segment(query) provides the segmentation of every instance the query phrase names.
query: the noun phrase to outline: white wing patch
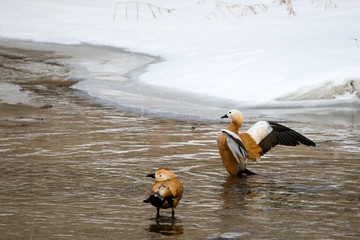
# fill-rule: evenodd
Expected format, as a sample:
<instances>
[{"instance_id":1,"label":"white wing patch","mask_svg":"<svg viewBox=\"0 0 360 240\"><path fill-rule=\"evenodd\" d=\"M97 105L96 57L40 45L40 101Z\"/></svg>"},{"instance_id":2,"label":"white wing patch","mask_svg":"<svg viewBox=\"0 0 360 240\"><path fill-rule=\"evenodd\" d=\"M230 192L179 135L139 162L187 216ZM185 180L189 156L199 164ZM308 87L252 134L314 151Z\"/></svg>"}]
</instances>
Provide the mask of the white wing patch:
<instances>
[{"instance_id":1,"label":"white wing patch","mask_svg":"<svg viewBox=\"0 0 360 240\"><path fill-rule=\"evenodd\" d=\"M244 161L243 160L242 162L240 158L245 159L248 154L239 136L234 133L233 132L226 129L223 129L222 131L225 135L227 139L227 144L233 155L236 159L237 161L240 165L244 165Z\"/></svg>"},{"instance_id":2,"label":"white wing patch","mask_svg":"<svg viewBox=\"0 0 360 240\"><path fill-rule=\"evenodd\" d=\"M258 144L267 136L273 131L273 129L267 121L260 121L256 123L250 128L245 132L251 135L251 136L256 142Z\"/></svg>"}]
</instances>

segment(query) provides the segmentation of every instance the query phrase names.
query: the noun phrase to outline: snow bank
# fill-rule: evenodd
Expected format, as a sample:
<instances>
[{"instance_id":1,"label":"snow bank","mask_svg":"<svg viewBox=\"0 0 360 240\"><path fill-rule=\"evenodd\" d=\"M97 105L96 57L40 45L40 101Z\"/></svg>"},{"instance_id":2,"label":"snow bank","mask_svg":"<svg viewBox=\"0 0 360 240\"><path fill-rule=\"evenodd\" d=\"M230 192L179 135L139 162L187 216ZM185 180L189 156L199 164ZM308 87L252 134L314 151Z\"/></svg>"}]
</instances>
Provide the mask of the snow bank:
<instances>
[{"instance_id":1,"label":"snow bank","mask_svg":"<svg viewBox=\"0 0 360 240\"><path fill-rule=\"evenodd\" d=\"M140 52L161 57L163 61L150 65L145 73L141 75L140 80L148 84L184 90L195 94L232 99L237 102L258 103L262 104L278 100L326 99L339 98L352 98L357 102L359 95L360 63L360 53L359 42L355 39L360 38L360 2L356 0L339 1L333 0L338 6L325 10L325 1L298 0L293 2L296 15L289 15L285 6L273 1L222 1L244 7L228 9L216 1L197 0L167 1L146 1L155 5L151 8L142 1L137 12L136 4L128 3L127 11L123 1L67 0L54 0L50 1L36 0L31 1L19 0L7 1L1 0L0 29L0 37L67 44L87 43L125 48L131 51ZM255 4L256 15L244 5L250 2Z\"/></svg>"}]
</instances>

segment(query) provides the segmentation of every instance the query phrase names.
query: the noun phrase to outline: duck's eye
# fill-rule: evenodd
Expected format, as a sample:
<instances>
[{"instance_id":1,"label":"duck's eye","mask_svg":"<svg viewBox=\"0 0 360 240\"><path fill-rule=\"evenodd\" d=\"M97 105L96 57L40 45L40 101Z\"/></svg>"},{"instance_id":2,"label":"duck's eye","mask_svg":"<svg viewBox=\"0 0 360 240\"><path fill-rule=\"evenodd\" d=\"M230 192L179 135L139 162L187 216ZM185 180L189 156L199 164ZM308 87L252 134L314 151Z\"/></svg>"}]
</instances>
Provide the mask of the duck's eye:
<instances>
[{"instance_id":1,"label":"duck's eye","mask_svg":"<svg viewBox=\"0 0 360 240\"><path fill-rule=\"evenodd\" d=\"M162 177L162 175L159 175L159 177Z\"/></svg>"},{"instance_id":2,"label":"duck's eye","mask_svg":"<svg viewBox=\"0 0 360 240\"><path fill-rule=\"evenodd\" d=\"M231 111L228 113L231 114Z\"/></svg>"}]
</instances>

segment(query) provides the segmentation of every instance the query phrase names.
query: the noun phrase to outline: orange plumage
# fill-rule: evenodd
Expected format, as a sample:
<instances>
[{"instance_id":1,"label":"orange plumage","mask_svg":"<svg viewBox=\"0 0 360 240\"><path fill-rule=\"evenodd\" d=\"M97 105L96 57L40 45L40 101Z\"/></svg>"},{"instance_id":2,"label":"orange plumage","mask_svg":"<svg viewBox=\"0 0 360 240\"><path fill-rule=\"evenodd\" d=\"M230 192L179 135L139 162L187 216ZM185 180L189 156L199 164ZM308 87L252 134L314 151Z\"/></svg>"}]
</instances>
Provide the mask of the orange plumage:
<instances>
[{"instance_id":1,"label":"orange plumage","mask_svg":"<svg viewBox=\"0 0 360 240\"><path fill-rule=\"evenodd\" d=\"M244 145L248 154L247 158L251 160L259 161L260 159L262 150L256 142L251 136L250 134L246 133L243 133L239 134L240 138Z\"/></svg>"},{"instance_id":2,"label":"orange plumage","mask_svg":"<svg viewBox=\"0 0 360 240\"><path fill-rule=\"evenodd\" d=\"M183 194L183 187L181 183L177 180L173 172L166 168L161 168L154 174L150 174L147 176L155 178L155 183L151 188L149 197L143 202L150 203L157 208L157 215L158 217L161 208L163 209L172 208L172 215L174 216L175 212L174 210L178 204Z\"/></svg>"}]
</instances>

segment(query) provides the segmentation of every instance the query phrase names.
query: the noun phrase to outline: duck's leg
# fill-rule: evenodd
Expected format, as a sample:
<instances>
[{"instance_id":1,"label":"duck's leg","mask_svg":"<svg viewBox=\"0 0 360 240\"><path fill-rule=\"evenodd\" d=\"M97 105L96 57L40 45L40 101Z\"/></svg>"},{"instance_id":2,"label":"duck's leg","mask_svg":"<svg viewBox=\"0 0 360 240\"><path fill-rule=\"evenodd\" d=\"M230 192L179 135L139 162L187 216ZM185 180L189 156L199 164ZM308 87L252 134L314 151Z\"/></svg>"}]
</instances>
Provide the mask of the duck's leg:
<instances>
[{"instance_id":1,"label":"duck's leg","mask_svg":"<svg viewBox=\"0 0 360 240\"><path fill-rule=\"evenodd\" d=\"M158 206L157 209L157 215L155 216L159 217L160 212L160 208Z\"/></svg>"},{"instance_id":2,"label":"duck's leg","mask_svg":"<svg viewBox=\"0 0 360 240\"><path fill-rule=\"evenodd\" d=\"M176 216L175 215L175 212L173 208L172 210L172 217Z\"/></svg>"},{"instance_id":3,"label":"duck's leg","mask_svg":"<svg viewBox=\"0 0 360 240\"><path fill-rule=\"evenodd\" d=\"M247 169L243 170L239 172L238 171L238 176L241 176L243 173L247 175L257 175L257 174Z\"/></svg>"}]
</instances>

